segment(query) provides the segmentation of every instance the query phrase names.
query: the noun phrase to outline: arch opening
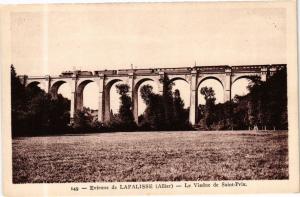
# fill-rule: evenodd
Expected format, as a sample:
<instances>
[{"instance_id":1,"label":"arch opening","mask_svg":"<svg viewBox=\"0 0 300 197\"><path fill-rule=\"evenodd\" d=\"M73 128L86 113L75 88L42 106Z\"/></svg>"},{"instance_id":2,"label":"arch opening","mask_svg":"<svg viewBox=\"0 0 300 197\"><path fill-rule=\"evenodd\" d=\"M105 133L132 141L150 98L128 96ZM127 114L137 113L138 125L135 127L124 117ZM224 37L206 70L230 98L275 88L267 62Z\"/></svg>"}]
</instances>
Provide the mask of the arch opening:
<instances>
[{"instance_id":1,"label":"arch opening","mask_svg":"<svg viewBox=\"0 0 300 197\"><path fill-rule=\"evenodd\" d=\"M40 87L41 83L38 81L33 81L29 83L25 86L27 87L38 86Z\"/></svg>"},{"instance_id":2,"label":"arch opening","mask_svg":"<svg viewBox=\"0 0 300 197\"><path fill-rule=\"evenodd\" d=\"M148 85L152 86L153 90L153 92L157 93L158 91L157 85L155 83L153 79L147 78L145 78L140 80L135 84L134 90L135 98L136 99L132 101L135 102L134 105L136 108L132 109L135 111L133 113L138 115L136 116L139 116L143 114L146 108L146 105L143 100L140 93L140 90L143 85ZM137 119L136 121L138 121Z\"/></svg>"},{"instance_id":3,"label":"arch opening","mask_svg":"<svg viewBox=\"0 0 300 197\"><path fill-rule=\"evenodd\" d=\"M41 92L39 91L45 91L42 86L42 84L38 81L33 81L26 85L26 89L30 91L31 93L31 94L35 95L39 93Z\"/></svg>"},{"instance_id":4,"label":"arch opening","mask_svg":"<svg viewBox=\"0 0 300 197\"><path fill-rule=\"evenodd\" d=\"M189 83L185 78L181 77L175 77L170 79L170 83L177 81L184 81L189 84Z\"/></svg>"},{"instance_id":5,"label":"arch opening","mask_svg":"<svg viewBox=\"0 0 300 197\"><path fill-rule=\"evenodd\" d=\"M137 111L133 112L137 114L136 121L138 123L140 123L142 119L142 115L144 114L147 107L147 106L141 96L141 88L145 85L150 85L153 89L152 88L153 93L158 94L158 92L159 92L157 83L153 80L144 80L139 86L136 92L136 99L137 97L136 104L134 105L138 106L138 107Z\"/></svg>"},{"instance_id":6,"label":"arch opening","mask_svg":"<svg viewBox=\"0 0 300 197\"><path fill-rule=\"evenodd\" d=\"M206 101L205 100L204 95L201 94L201 88L205 87L212 88L215 94L216 101L215 102L216 104L225 102L224 101L224 90L222 82L218 78L214 77L209 77L202 79L199 84L197 89L198 97L198 104L203 105L205 105Z\"/></svg>"},{"instance_id":7,"label":"arch opening","mask_svg":"<svg viewBox=\"0 0 300 197\"><path fill-rule=\"evenodd\" d=\"M206 77L200 80L198 83L197 89L200 89L198 88L202 85L201 84L205 82L205 84L207 80L213 81L211 80L213 80L218 82L222 87L223 89L224 87L224 86L221 80L221 79L218 78L213 76L210 76Z\"/></svg>"},{"instance_id":8,"label":"arch opening","mask_svg":"<svg viewBox=\"0 0 300 197\"><path fill-rule=\"evenodd\" d=\"M83 80L77 87L77 89L76 94L77 92L76 99L76 106L78 110L82 110L84 106L85 107L88 107L91 111L92 113L92 108L89 107L93 107L94 110L98 109L97 108L97 103L98 99L97 92L97 87L94 87L93 84L97 86L94 82L93 80ZM91 88L92 86L92 90Z\"/></svg>"},{"instance_id":9,"label":"arch opening","mask_svg":"<svg viewBox=\"0 0 300 197\"><path fill-rule=\"evenodd\" d=\"M110 120L113 115L114 114L118 113L118 111L120 107L120 103L119 99L120 95L117 92L117 90L116 85L118 84L125 83L120 79L113 79L106 84L104 94L105 94L104 107L104 113L105 113L104 117L104 121L107 122Z\"/></svg>"},{"instance_id":10,"label":"arch opening","mask_svg":"<svg viewBox=\"0 0 300 197\"><path fill-rule=\"evenodd\" d=\"M71 100L71 89L69 85L65 82L63 83L62 83L57 87L56 94L56 99L58 95L61 95L66 98L70 100Z\"/></svg>"},{"instance_id":11,"label":"arch opening","mask_svg":"<svg viewBox=\"0 0 300 197\"><path fill-rule=\"evenodd\" d=\"M134 113L137 114L136 117L136 122L140 122L147 106L146 105L142 99L140 91L144 84L145 85L150 85L153 89L153 93L157 93L159 92L157 82L154 80L149 78L145 78L137 82L137 84L135 87L135 92L137 100L136 101L135 106L138 106L138 109L135 109ZM174 83L172 89L173 94L177 88L184 103L184 108L188 108L190 105L190 88L189 84L185 79L180 77L178 77L170 79L170 83Z\"/></svg>"},{"instance_id":12,"label":"arch opening","mask_svg":"<svg viewBox=\"0 0 300 197\"><path fill-rule=\"evenodd\" d=\"M57 96L59 93L63 95L67 95L70 96L66 98L71 99L71 91L68 92L66 91L67 89L66 81L59 80L61 81L57 81L53 84L52 85L50 89L50 93L51 95L54 99L58 97ZM63 88L61 90L61 86L64 84L65 84Z\"/></svg>"},{"instance_id":13,"label":"arch opening","mask_svg":"<svg viewBox=\"0 0 300 197\"><path fill-rule=\"evenodd\" d=\"M253 82L251 77L247 76L243 76L245 77L240 77L234 80L232 84L231 85L231 91L232 99L233 99L237 96L244 96L248 94L249 93L248 86Z\"/></svg>"},{"instance_id":14,"label":"arch opening","mask_svg":"<svg viewBox=\"0 0 300 197\"><path fill-rule=\"evenodd\" d=\"M169 80L174 83L172 90L173 94L177 88L178 89L180 94L181 99L184 101L184 108L189 108L190 106L190 86L188 82L188 81L183 78L179 77Z\"/></svg>"},{"instance_id":15,"label":"arch opening","mask_svg":"<svg viewBox=\"0 0 300 197\"><path fill-rule=\"evenodd\" d=\"M33 81L29 83L26 85L26 88L33 88L37 87L43 90L42 85L39 81Z\"/></svg>"},{"instance_id":16,"label":"arch opening","mask_svg":"<svg viewBox=\"0 0 300 197\"><path fill-rule=\"evenodd\" d=\"M246 79L250 82L249 83L253 82L254 77L255 78L259 78L260 80L260 76L258 75L244 75L246 76L241 76L236 78L233 80L231 85L232 85L236 82L242 79Z\"/></svg>"},{"instance_id":17,"label":"arch opening","mask_svg":"<svg viewBox=\"0 0 300 197\"><path fill-rule=\"evenodd\" d=\"M50 89L50 93L52 97L52 99L58 99L60 94L61 96L68 99L69 103L69 110L68 108L70 118L71 118L73 114L71 114L71 88L67 82L65 81L57 81L52 85Z\"/></svg>"}]
</instances>

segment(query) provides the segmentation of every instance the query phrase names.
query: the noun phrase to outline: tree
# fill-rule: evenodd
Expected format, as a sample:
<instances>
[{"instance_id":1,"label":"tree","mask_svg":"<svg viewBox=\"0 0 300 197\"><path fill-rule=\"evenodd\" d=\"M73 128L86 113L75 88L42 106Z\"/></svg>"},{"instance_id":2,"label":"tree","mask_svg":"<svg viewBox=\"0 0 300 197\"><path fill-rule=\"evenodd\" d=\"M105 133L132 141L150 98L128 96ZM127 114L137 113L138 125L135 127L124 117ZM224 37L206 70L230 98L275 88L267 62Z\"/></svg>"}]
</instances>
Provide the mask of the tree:
<instances>
[{"instance_id":1,"label":"tree","mask_svg":"<svg viewBox=\"0 0 300 197\"><path fill-rule=\"evenodd\" d=\"M48 108L49 120L49 125L51 129L52 130L56 131L60 130L64 130L64 131L68 129L68 125L70 122L70 104L71 106L70 100L64 97L60 94L58 94L56 99L52 99L50 95L48 93L48 101L46 102L49 102Z\"/></svg>"},{"instance_id":2,"label":"tree","mask_svg":"<svg viewBox=\"0 0 300 197\"><path fill-rule=\"evenodd\" d=\"M164 126L162 126L166 129L173 129L175 128L174 123L174 113L173 96L172 89L174 85L174 83L173 82L169 80L168 76L164 76L164 77L160 79L160 83L164 84L163 85L163 92L162 99L164 107L164 116L165 114Z\"/></svg>"},{"instance_id":3,"label":"tree","mask_svg":"<svg viewBox=\"0 0 300 197\"><path fill-rule=\"evenodd\" d=\"M85 132L91 130L93 122L93 117L90 112L89 108L82 107L84 108L81 110L77 110L75 113L73 123L73 128L77 131L81 132Z\"/></svg>"},{"instance_id":4,"label":"tree","mask_svg":"<svg viewBox=\"0 0 300 197\"><path fill-rule=\"evenodd\" d=\"M11 65L11 108L12 128L12 136L18 136L22 134L22 128L24 128L25 121L26 117L25 113L26 111L25 98L25 88L21 83L19 77L17 77L17 74L13 65Z\"/></svg>"},{"instance_id":5,"label":"tree","mask_svg":"<svg viewBox=\"0 0 300 197\"><path fill-rule=\"evenodd\" d=\"M140 90L141 96L141 97L147 106L148 105L149 105L151 101L152 96L154 95L153 91L153 87L149 85L143 85Z\"/></svg>"},{"instance_id":6,"label":"tree","mask_svg":"<svg viewBox=\"0 0 300 197\"><path fill-rule=\"evenodd\" d=\"M215 99L216 101L214 90L210 87L202 87L200 91L201 94L204 95L205 101L206 101L204 113L204 116L202 120L202 125L207 129L211 129L211 125L213 124L215 116L214 111L215 103Z\"/></svg>"},{"instance_id":7,"label":"tree","mask_svg":"<svg viewBox=\"0 0 300 197\"><path fill-rule=\"evenodd\" d=\"M249 95L241 96L236 95L231 105L232 111L231 115L232 119L231 118L232 124L232 128L235 129L248 129L250 125L249 122L249 115L252 113L249 113L249 97L248 99Z\"/></svg>"},{"instance_id":8,"label":"tree","mask_svg":"<svg viewBox=\"0 0 300 197\"><path fill-rule=\"evenodd\" d=\"M119 110L118 117L120 121L120 128L127 130L131 130L135 128L136 127L136 123L135 125L132 109L132 101L130 97L128 95L129 90L129 86L126 84L118 84L117 86L116 84L117 91L120 95L120 99L121 103Z\"/></svg>"},{"instance_id":9,"label":"tree","mask_svg":"<svg viewBox=\"0 0 300 197\"><path fill-rule=\"evenodd\" d=\"M249 121L250 125L254 123L260 126L261 128L264 127L271 129L287 129L287 81L286 68L285 68L278 71L265 82L258 80L253 80L254 82L248 87L250 92L249 93L249 101L250 105L249 108L251 116Z\"/></svg>"},{"instance_id":10,"label":"tree","mask_svg":"<svg viewBox=\"0 0 300 197\"><path fill-rule=\"evenodd\" d=\"M177 89L176 89L173 94L173 102L174 114L173 116L174 118L172 122L173 122L175 128L181 129L185 129L190 128L189 122L188 117L189 119L189 110L185 109L184 108L184 102L181 97L180 95L180 91Z\"/></svg>"},{"instance_id":11,"label":"tree","mask_svg":"<svg viewBox=\"0 0 300 197\"><path fill-rule=\"evenodd\" d=\"M153 87L149 85L143 85L140 90L141 96L146 105L146 108L144 113L144 117L142 118L142 122L140 123L140 127L145 129L156 130L160 130L164 129L165 125L165 110L164 106L163 97L160 95L153 93Z\"/></svg>"},{"instance_id":12,"label":"tree","mask_svg":"<svg viewBox=\"0 0 300 197\"><path fill-rule=\"evenodd\" d=\"M117 91L120 95L120 99L121 103L119 110L119 114L120 118L123 122L126 122L132 124L134 121L132 110L132 103L131 99L128 95L129 90L129 86L125 84L118 84L117 86L116 84Z\"/></svg>"},{"instance_id":13,"label":"tree","mask_svg":"<svg viewBox=\"0 0 300 197\"><path fill-rule=\"evenodd\" d=\"M214 104L216 99L215 97L215 93L213 89L211 87L207 88L209 87L202 87L200 91L201 94L204 95L204 98L206 102L209 102Z\"/></svg>"},{"instance_id":14,"label":"tree","mask_svg":"<svg viewBox=\"0 0 300 197\"><path fill-rule=\"evenodd\" d=\"M244 96L236 96L233 100L233 127L236 129L245 129L252 128L257 125L261 129L288 129L287 112L287 81L286 70L285 68L278 71L272 76L267 79L267 81L261 81L259 77L252 77L251 82L248 87L249 93Z\"/></svg>"},{"instance_id":15,"label":"tree","mask_svg":"<svg viewBox=\"0 0 300 197\"><path fill-rule=\"evenodd\" d=\"M179 90L175 90L173 94L172 89L173 83L171 83L167 77L163 80L161 80L161 83L164 83L164 88L163 95L153 93L153 89L151 85L146 85L142 86L140 90L141 96L146 105L144 115L138 118L142 121L140 125L143 129L158 130L182 130L191 129L188 120L188 116L189 110L184 108L184 103L180 96Z\"/></svg>"}]
</instances>

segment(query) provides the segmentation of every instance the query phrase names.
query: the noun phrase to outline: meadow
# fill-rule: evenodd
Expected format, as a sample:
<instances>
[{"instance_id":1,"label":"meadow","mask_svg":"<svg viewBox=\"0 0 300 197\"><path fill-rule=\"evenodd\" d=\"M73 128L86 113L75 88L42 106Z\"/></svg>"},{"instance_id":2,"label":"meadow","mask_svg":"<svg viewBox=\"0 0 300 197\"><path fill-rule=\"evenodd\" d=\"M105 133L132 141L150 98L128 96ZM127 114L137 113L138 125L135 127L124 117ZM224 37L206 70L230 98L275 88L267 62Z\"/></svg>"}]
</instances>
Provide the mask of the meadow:
<instances>
[{"instance_id":1,"label":"meadow","mask_svg":"<svg viewBox=\"0 0 300 197\"><path fill-rule=\"evenodd\" d=\"M122 132L93 134L38 137L25 137L13 139L13 183L51 183L74 182L97 182L128 181L177 181L240 180L255 180L288 179L288 131L283 131L182 131L178 132Z\"/></svg>"}]
</instances>

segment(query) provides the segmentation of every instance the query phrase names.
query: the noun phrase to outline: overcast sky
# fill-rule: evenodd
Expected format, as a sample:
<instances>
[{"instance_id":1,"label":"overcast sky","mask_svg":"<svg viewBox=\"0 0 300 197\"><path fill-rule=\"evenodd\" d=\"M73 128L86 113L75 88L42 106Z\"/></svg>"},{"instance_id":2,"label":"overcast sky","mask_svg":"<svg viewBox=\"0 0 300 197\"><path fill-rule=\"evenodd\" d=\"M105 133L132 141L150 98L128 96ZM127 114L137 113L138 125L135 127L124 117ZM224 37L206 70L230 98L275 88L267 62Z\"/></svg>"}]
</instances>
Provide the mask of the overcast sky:
<instances>
[{"instance_id":1,"label":"overcast sky","mask_svg":"<svg viewBox=\"0 0 300 197\"><path fill-rule=\"evenodd\" d=\"M258 64L286 63L286 14L284 9L276 8L268 8L264 6L255 9L250 6L216 6L216 4L168 4L111 4L61 7L53 6L49 7L45 6L36 9L21 9L11 14L11 37L12 42L11 57L18 74L37 75L57 75L66 70L73 70L73 68L84 70L118 69L129 68L131 63L136 68L163 67L179 67L194 66L195 60L198 65L235 65ZM89 103L93 103L93 100L86 102ZM224 96L222 92L217 94ZM219 100L223 99L218 95Z\"/></svg>"}]
</instances>

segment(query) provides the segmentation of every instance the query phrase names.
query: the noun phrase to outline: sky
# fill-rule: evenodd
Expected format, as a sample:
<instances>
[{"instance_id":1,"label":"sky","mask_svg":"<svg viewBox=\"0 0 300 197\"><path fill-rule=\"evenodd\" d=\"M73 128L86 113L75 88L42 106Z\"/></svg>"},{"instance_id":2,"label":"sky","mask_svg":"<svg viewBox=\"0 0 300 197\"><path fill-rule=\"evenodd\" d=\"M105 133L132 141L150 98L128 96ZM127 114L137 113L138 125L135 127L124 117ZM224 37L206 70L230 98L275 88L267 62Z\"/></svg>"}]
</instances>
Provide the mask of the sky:
<instances>
[{"instance_id":1,"label":"sky","mask_svg":"<svg viewBox=\"0 0 300 197\"><path fill-rule=\"evenodd\" d=\"M241 4L241 6L217 6L213 3L205 4L184 4L180 3L172 4L144 4L116 4L61 6L43 6L32 8L24 7L11 13L11 61L14 65L18 74L23 74L36 76L51 75L58 75L63 71L77 69L93 71L107 69L119 69L130 68L131 63L136 68L179 67L194 66L195 62L198 66L207 65L230 65L273 64L286 63L286 14L284 9L278 8L268 8L264 6L257 8ZM95 84L90 83L84 91L84 105L94 108L98 105L95 96ZM207 80L204 85L213 87L216 93L217 102L223 102L223 91L217 81ZM186 106L189 106L189 99L185 82L177 81L176 86L182 93ZM247 80L236 81L233 88L239 94L246 94ZM112 89L112 108L117 111L119 101ZM70 91L63 84L59 91L68 97Z\"/></svg>"}]
</instances>

